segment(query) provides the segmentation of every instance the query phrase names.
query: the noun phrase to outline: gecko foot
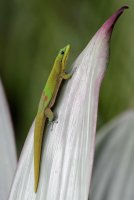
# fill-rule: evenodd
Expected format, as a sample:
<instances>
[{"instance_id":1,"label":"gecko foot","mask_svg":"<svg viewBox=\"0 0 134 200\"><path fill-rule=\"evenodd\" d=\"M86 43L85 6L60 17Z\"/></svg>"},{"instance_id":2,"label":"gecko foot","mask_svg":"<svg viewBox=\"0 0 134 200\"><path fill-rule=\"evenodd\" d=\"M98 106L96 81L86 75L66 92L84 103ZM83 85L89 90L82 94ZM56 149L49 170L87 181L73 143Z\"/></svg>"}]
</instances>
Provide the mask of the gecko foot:
<instances>
[{"instance_id":1,"label":"gecko foot","mask_svg":"<svg viewBox=\"0 0 134 200\"><path fill-rule=\"evenodd\" d=\"M51 132L53 129L53 127L56 122L57 125L58 121L59 120L52 120L54 121L49 121L48 124L48 126L51 126Z\"/></svg>"}]
</instances>

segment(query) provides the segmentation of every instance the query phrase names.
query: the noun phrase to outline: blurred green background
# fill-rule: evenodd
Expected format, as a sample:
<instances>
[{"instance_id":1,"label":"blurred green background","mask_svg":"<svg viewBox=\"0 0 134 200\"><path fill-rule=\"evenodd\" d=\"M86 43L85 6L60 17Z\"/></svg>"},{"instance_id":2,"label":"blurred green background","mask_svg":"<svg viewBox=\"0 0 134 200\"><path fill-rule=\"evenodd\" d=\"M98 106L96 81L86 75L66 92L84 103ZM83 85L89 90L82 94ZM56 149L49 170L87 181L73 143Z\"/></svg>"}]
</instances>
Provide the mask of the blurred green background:
<instances>
[{"instance_id":1,"label":"blurred green background","mask_svg":"<svg viewBox=\"0 0 134 200\"><path fill-rule=\"evenodd\" d=\"M103 0L99 1L95 0L81 0L67 1L57 0L53 1L21 0L0 0L0 73L9 103L15 130L18 149L19 152L24 142L26 136L35 116L41 93L52 66L53 62L58 51L67 44L70 43L72 47L69 62L70 65L86 45L93 35L109 16L117 9L125 4L129 5L130 9L125 12L116 25L113 34L111 44L111 53L110 62L102 85L100 95L98 128L122 111L134 107L134 96L133 92L134 88L134 13L134 1L132 0L125 1L115 0Z\"/></svg>"}]
</instances>

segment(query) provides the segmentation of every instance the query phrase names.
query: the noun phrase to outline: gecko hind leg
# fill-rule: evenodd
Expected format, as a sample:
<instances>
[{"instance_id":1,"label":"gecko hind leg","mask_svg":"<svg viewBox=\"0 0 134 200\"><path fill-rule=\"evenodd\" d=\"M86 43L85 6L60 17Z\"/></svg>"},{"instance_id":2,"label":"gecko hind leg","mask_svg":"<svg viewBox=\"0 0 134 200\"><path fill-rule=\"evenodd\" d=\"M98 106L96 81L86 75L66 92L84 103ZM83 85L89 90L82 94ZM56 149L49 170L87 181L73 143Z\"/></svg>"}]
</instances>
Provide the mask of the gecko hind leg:
<instances>
[{"instance_id":1,"label":"gecko hind leg","mask_svg":"<svg viewBox=\"0 0 134 200\"><path fill-rule=\"evenodd\" d=\"M55 121L55 117L54 114L50 108L47 108L45 111L45 115L48 119L49 122L48 125L52 125L51 131L52 129L53 131L53 127L54 123L58 123L58 121Z\"/></svg>"},{"instance_id":2,"label":"gecko hind leg","mask_svg":"<svg viewBox=\"0 0 134 200\"><path fill-rule=\"evenodd\" d=\"M49 122L52 122L54 119L54 114L50 108L46 108L45 112L45 116L48 118Z\"/></svg>"}]
</instances>

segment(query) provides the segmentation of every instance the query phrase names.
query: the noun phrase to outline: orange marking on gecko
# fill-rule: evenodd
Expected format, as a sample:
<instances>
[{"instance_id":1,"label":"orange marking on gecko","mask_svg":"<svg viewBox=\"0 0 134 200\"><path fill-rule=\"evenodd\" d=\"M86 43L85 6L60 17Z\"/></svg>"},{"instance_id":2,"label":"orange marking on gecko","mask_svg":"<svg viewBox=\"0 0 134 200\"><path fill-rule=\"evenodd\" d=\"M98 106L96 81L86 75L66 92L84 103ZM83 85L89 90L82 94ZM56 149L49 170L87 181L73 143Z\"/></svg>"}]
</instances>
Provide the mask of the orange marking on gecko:
<instances>
[{"instance_id":1,"label":"orange marking on gecko","mask_svg":"<svg viewBox=\"0 0 134 200\"><path fill-rule=\"evenodd\" d=\"M48 96L45 95L44 98L45 102L46 101L48 100Z\"/></svg>"}]
</instances>

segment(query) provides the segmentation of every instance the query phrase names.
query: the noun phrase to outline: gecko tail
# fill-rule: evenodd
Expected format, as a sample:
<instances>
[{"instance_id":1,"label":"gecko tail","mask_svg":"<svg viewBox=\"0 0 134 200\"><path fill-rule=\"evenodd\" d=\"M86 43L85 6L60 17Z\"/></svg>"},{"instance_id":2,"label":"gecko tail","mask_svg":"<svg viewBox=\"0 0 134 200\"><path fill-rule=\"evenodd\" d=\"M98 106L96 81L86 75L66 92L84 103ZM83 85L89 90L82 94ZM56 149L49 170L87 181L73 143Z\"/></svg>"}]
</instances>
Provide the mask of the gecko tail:
<instances>
[{"instance_id":1,"label":"gecko tail","mask_svg":"<svg viewBox=\"0 0 134 200\"><path fill-rule=\"evenodd\" d=\"M39 113L38 113L35 120L34 138L34 189L35 193L37 192L39 180L40 172L40 166L41 156L42 140L44 128L45 123L46 119L46 118L43 112Z\"/></svg>"}]
</instances>

